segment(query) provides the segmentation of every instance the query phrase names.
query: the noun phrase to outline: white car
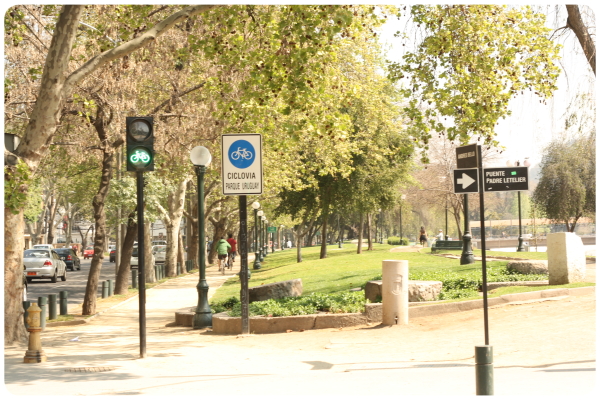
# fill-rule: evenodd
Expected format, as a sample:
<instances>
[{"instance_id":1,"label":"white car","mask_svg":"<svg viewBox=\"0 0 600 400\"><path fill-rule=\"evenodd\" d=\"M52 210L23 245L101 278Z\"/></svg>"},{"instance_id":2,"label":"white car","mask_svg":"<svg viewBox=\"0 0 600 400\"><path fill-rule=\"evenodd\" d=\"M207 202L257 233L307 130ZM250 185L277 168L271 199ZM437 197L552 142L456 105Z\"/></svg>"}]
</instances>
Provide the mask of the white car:
<instances>
[{"instance_id":1,"label":"white car","mask_svg":"<svg viewBox=\"0 0 600 400\"><path fill-rule=\"evenodd\" d=\"M54 248L54 246L50 244L37 244L32 247L34 249L40 249L53 250Z\"/></svg>"},{"instance_id":2,"label":"white car","mask_svg":"<svg viewBox=\"0 0 600 400\"><path fill-rule=\"evenodd\" d=\"M61 260L57 253L53 250L43 249L29 249L24 251L23 263L25 268L24 273L28 282L30 282L34 279L50 279L52 283L57 283L57 279L60 275L62 281L66 281L66 266L65 262Z\"/></svg>"},{"instance_id":3,"label":"white car","mask_svg":"<svg viewBox=\"0 0 600 400\"><path fill-rule=\"evenodd\" d=\"M132 255L130 262L130 266L133 267L135 266L136 268L138 265L138 247L134 245ZM149 265L154 266L155 262L154 255L152 255L151 263L150 264L146 263L146 265Z\"/></svg>"},{"instance_id":4,"label":"white car","mask_svg":"<svg viewBox=\"0 0 600 400\"><path fill-rule=\"evenodd\" d=\"M156 246L152 246L152 254L154 255L155 259L155 263L160 264L164 264L166 259L166 245L154 245Z\"/></svg>"}]
</instances>

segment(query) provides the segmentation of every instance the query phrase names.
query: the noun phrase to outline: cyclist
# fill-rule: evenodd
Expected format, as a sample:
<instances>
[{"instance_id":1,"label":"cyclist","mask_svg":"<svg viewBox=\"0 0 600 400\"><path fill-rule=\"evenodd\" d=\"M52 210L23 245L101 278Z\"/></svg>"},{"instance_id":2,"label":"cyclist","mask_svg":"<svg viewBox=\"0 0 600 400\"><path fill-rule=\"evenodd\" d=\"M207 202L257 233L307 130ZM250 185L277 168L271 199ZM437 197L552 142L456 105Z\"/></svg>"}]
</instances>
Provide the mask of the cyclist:
<instances>
[{"instance_id":1,"label":"cyclist","mask_svg":"<svg viewBox=\"0 0 600 400\"><path fill-rule=\"evenodd\" d=\"M226 241L224 237L222 237L217 244L218 263L219 267L219 271L222 271L223 275L225 272L225 268L227 265L227 261L228 253L231 248L231 245Z\"/></svg>"},{"instance_id":2,"label":"cyclist","mask_svg":"<svg viewBox=\"0 0 600 400\"><path fill-rule=\"evenodd\" d=\"M235 259L237 251L237 242L233 237L233 233L229 232L227 241L230 245L231 247L229 252L228 253L228 262L229 269L232 269Z\"/></svg>"}]
</instances>

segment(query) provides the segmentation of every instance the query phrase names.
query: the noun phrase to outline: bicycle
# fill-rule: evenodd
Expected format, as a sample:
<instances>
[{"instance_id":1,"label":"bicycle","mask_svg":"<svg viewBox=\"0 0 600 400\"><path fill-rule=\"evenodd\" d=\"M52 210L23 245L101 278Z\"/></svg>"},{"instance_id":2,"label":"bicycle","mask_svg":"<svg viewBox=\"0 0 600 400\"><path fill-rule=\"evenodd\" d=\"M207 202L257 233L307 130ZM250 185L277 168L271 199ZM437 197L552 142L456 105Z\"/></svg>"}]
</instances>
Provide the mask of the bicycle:
<instances>
[{"instance_id":1,"label":"bicycle","mask_svg":"<svg viewBox=\"0 0 600 400\"><path fill-rule=\"evenodd\" d=\"M245 160L250 160L254 157L253 156L252 152L245 150L247 149L242 149L239 146L237 151L231 153L231 159L233 160L237 160L241 158Z\"/></svg>"},{"instance_id":2,"label":"bicycle","mask_svg":"<svg viewBox=\"0 0 600 400\"><path fill-rule=\"evenodd\" d=\"M227 259L227 264L226 264L230 270L232 270L234 261L234 253L229 251Z\"/></svg>"},{"instance_id":3,"label":"bicycle","mask_svg":"<svg viewBox=\"0 0 600 400\"><path fill-rule=\"evenodd\" d=\"M140 161L144 163L146 163L150 161L150 156L146 153L138 151L136 151L131 157L131 162L136 163Z\"/></svg>"}]
</instances>

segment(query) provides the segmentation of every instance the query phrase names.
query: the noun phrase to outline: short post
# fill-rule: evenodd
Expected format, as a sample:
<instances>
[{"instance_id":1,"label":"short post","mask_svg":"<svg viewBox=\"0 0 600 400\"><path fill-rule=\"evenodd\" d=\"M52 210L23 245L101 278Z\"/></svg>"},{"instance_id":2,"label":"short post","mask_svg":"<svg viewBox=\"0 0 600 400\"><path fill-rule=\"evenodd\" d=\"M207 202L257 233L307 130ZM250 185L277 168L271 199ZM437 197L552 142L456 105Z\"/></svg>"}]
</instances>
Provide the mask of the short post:
<instances>
[{"instance_id":1,"label":"short post","mask_svg":"<svg viewBox=\"0 0 600 400\"><path fill-rule=\"evenodd\" d=\"M49 316L49 320L56 320L57 318L57 295L55 294L51 294L49 295L48 296L48 304Z\"/></svg>"},{"instance_id":2,"label":"short post","mask_svg":"<svg viewBox=\"0 0 600 400\"><path fill-rule=\"evenodd\" d=\"M112 280L107 280L108 286L108 295L109 297L113 296L114 290L114 281Z\"/></svg>"},{"instance_id":3,"label":"short post","mask_svg":"<svg viewBox=\"0 0 600 400\"><path fill-rule=\"evenodd\" d=\"M68 314L67 299L68 295L68 291L60 291L59 294L59 299L60 315L66 315Z\"/></svg>"},{"instance_id":4,"label":"short post","mask_svg":"<svg viewBox=\"0 0 600 400\"><path fill-rule=\"evenodd\" d=\"M107 298L108 296L108 283L107 281L103 281L102 284L102 299Z\"/></svg>"},{"instance_id":5,"label":"short post","mask_svg":"<svg viewBox=\"0 0 600 400\"><path fill-rule=\"evenodd\" d=\"M390 326L399 325L408 325L408 260L383 260L382 265L382 325Z\"/></svg>"},{"instance_id":6,"label":"short post","mask_svg":"<svg viewBox=\"0 0 600 400\"><path fill-rule=\"evenodd\" d=\"M26 352L24 359L24 363L39 363L47 361L47 358L41 346L41 339L40 334L42 330L41 323L41 315L42 309L34 302L27 310L28 314L26 322L28 326L27 331L30 332L28 349Z\"/></svg>"},{"instance_id":7,"label":"short post","mask_svg":"<svg viewBox=\"0 0 600 400\"><path fill-rule=\"evenodd\" d=\"M43 331L46 327L47 309L48 298L44 296L40 296L39 298L38 296L38 305L41 310L40 319L40 326Z\"/></svg>"},{"instance_id":8,"label":"short post","mask_svg":"<svg viewBox=\"0 0 600 400\"><path fill-rule=\"evenodd\" d=\"M181 263L177 263L177 275L179 275L183 273L182 269L181 268Z\"/></svg>"},{"instance_id":9,"label":"short post","mask_svg":"<svg viewBox=\"0 0 600 400\"><path fill-rule=\"evenodd\" d=\"M475 356L476 378L476 395L493 395L493 349L491 345L483 345L479 346L475 346Z\"/></svg>"},{"instance_id":10,"label":"short post","mask_svg":"<svg viewBox=\"0 0 600 400\"><path fill-rule=\"evenodd\" d=\"M137 289L138 287L138 277L137 270L133 270L131 271L132 277L132 287L133 289Z\"/></svg>"},{"instance_id":11,"label":"short post","mask_svg":"<svg viewBox=\"0 0 600 400\"><path fill-rule=\"evenodd\" d=\"M158 265L154 265L155 275L157 282L160 278L159 277L159 272Z\"/></svg>"},{"instance_id":12,"label":"short post","mask_svg":"<svg viewBox=\"0 0 600 400\"><path fill-rule=\"evenodd\" d=\"M31 302L29 301L23 301L24 317L24 323L26 328L28 328L29 327L27 321L28 312L28 308L31 306Z\"/></svg>"}]
</instances>

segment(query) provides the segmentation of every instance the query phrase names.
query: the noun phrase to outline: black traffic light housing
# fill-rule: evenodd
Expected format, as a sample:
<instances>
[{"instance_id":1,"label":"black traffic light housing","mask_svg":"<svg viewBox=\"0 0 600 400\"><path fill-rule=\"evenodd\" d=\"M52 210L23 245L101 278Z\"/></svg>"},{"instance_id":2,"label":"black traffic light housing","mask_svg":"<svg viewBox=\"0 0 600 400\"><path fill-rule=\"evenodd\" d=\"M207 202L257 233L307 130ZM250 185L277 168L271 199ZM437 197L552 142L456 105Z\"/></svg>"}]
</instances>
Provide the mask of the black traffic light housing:
<instances>
[{"instance_id":1,"label":"black traffic light housing","mask_svg":"<svg viewBox=\"0 0 600 400\"><path fill-rule=\"evenodd\" d=\"M127 171L154 171L154 136L153 117L126 117L126 133L127 155Z\"/></svg>"}]
</instances>

